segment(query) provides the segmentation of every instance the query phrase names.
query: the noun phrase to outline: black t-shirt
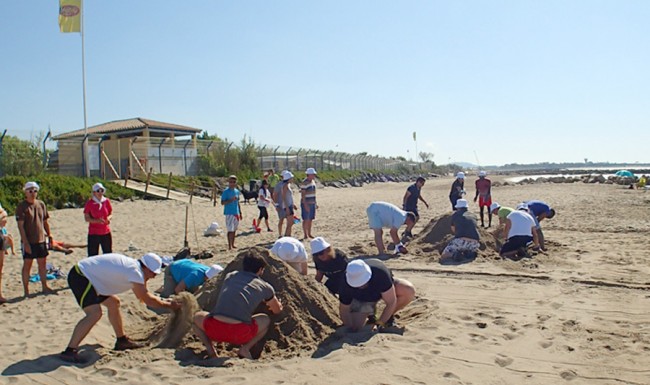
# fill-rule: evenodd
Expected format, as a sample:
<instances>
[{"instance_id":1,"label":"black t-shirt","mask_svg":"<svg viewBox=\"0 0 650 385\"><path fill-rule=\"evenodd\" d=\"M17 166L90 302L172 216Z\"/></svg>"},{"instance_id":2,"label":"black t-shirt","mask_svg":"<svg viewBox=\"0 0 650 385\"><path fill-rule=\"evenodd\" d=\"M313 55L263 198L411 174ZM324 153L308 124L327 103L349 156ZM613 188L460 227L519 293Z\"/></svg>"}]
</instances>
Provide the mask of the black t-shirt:
<instances>
[{"instance_id":1,"label":"black t-shirt","mask_svg":"<svg viewBox=\"0 0 650 385\"><path fill-rule=\"evenodd\" d=\"M352 288L344 278L339 295L340 302L345 305L350 305L353 299L363 302L375 302L381 299L382 293L390 289L393 285L393 279L391 271L388 268L383 262L377 259L366 259L365 262L370 266L372 275L366 287L362 288Z\"/></svg>"},{"instance_id":2,"label":"black t-shirt","mask_svg":"<svg viewBox=\"0 0 650 385\"><path fill-rule=\"evenodd\" d=\"M459 179L456 179L451 186L450 197L456 197L460 198L461 196L461 192L464 188L464 181Z\"/></svg>"},{"instance_id":3,"label":"black t-shirt","mask_svg":"<svg viewBox=\"0 0 650 385\"><path fill-rule=\"evenodd\" d=\"M346 255L339 249L335 249L335 255L333 259L328 261L323 261L314 255L313 258L316 270L320 271L327 277L331 279L336 276L344 275L348 263L348 259Z\"/></svg>"},{"instance_id":4,"label":"black t-shirt","mask_svg":"<svg viewBox=\"0 0 650 385\"><path fill-rule=\"evenodd\" d=\"M452 224L455 228L455 238L469 238L479 240L480 238L477 227L477 222L476 215L466 209L457 209L452 216L451 220Z\"/></svg>"}]
</instances>

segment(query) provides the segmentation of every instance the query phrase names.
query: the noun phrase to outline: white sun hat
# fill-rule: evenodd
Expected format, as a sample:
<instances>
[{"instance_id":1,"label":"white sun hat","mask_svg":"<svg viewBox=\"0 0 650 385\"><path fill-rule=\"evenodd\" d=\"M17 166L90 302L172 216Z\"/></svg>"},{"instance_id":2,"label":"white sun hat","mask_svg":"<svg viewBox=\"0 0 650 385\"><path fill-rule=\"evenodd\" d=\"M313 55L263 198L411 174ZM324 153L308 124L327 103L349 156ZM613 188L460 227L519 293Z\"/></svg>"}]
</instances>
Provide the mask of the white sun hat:
<instances>
[{"instance_id":1,"label":"white sun hat","mask_svg":"<svg viewBox=\"0 0 650 385\"><path fill-rule=\"evenodd\" d=\"M206 277L208 280L211 279L217 275L222 271L223 271L223 267L217 264L213 264L205 273Z\"/></svg>"},{"instance_id":2,"label":"white sun hat","mask_svg":"<svg viewBox=\"0 0 650 385\"><path fill-rule=\"evenodd\" d=\"M349 285L354 288L360 287L368 283L372 276L372 272L370 266L365 262L361 260L355 260L350 262L347 266L346 271L346 280Z\"/></svg>"}]
</instances>

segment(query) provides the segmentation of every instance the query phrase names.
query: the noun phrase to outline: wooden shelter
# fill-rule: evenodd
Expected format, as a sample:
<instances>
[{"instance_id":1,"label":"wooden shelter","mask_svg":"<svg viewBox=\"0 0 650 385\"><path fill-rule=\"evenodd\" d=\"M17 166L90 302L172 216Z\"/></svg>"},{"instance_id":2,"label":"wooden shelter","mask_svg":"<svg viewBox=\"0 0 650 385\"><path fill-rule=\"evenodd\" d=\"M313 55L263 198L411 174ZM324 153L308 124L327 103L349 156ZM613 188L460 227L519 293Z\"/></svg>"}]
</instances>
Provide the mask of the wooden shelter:
<instances>
[{"instance_id":1,"label":"wooden shelter","mask_svg":"<svg viewBox=\"0 0 650 385\"><path fill-rule=\"evenodd\" d=\"M203 130L195 128L140 118L113 121L87 128L89 168L92 174L108 179L121 179L147 172L149 165L163 168L163 161L170 172L179 175L187 175L193 173L197 153L196 136ZM58 150L57 163L59 173L79 176L83 175L84 166L83 141L87 133L83 129L55 135L52 139L57 141Z\"/></svg>"}]
</instances>

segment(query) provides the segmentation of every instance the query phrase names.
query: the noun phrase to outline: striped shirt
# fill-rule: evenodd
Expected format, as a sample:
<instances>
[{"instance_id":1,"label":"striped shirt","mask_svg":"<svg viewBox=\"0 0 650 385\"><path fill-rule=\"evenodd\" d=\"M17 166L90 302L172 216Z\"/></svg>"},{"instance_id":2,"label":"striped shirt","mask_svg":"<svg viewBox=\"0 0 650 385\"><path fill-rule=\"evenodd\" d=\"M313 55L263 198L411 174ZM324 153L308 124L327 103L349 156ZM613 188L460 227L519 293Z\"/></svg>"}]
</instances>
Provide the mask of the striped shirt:
<instances>
[{"instance_id":1,"label":"striped shirt","mask_svg":"<svg viewBox=\"0 0 650 385\"><path fill-rule=\"evenodd\" d=\"M314 180L310 180L306 178L302 181L301 186L301 190L304 194L304 201L308 204L312 204L316 203L316 184Z\"/></svg>"}]
</instances>

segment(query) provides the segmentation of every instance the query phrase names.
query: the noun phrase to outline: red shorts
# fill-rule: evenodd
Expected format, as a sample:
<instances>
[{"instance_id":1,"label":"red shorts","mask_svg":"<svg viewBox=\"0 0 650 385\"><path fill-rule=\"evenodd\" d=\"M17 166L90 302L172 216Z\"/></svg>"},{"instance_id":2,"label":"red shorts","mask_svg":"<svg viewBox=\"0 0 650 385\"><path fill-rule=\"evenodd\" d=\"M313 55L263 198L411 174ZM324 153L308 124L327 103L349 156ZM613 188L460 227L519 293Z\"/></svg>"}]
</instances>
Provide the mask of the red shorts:
<instances>
[{"instance_id":1,"label":"red shorts","mask_svg":"<svg viewBox=\"0 0 650 385\"><path fill-rule=\"evenodd\" d=\"M255 320L252 320L251 324L243 323L230 324L221 321L210 316L207 316L203 323L203 327L208 338L213 341L224 342L230 343L236 345L241 345L250 341L258 332L258 326Z\"/></svg>"},{"instance_id":2,"label":"red shorts","mask_svg":"<svg viewBox=\"0 0 650 385\"><path fill-rule=\"evenodd\" d=\"M483 196L479 196L479 207L483 207L486 206L488 207L492 205L491 197L489 197L486 199L485 200Z\"/></svg>"}]
</instances>

